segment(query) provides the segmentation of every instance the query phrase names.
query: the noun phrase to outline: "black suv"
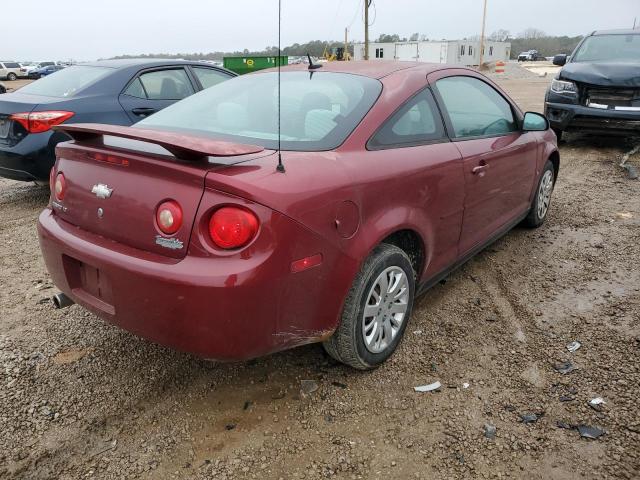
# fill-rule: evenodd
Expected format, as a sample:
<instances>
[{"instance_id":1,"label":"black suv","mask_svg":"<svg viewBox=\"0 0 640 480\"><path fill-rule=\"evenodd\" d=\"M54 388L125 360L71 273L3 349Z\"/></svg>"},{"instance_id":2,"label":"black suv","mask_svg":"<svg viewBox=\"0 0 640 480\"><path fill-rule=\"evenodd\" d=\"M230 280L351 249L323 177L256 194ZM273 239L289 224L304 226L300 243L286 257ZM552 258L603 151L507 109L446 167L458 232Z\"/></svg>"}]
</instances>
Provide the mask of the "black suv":
<instances>
[{"instance_id":1,"label":"black suv","mask_svg":"<svg viewBox=\"0 0 640 480\"><path fill-rule=\"evenodd\" d=\"M612 30L610 31L596 31L584 38L579 44L568 61L566 55L555 55L553 63L563 67L551 84L545 96L545 114L560 140L563 131L578 131L590 133L609 133L627 135L640 135L640 30Z\"/></svg>"}]
</instances>

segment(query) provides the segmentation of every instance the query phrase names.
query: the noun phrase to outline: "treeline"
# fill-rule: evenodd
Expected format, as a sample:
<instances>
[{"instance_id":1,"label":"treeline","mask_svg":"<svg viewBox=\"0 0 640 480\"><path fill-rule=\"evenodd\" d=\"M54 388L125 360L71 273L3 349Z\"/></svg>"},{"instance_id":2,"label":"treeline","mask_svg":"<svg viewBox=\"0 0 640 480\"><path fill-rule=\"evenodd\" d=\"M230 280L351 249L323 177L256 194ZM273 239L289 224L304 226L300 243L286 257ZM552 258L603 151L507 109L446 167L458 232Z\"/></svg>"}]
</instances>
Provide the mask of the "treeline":
<instances>
[{"instance_id":1,"label":"treeline","mask_svg":"<svg viewBox=\"0 0 640 480\"><path fill-rule=\"evenodd\" d=\"M516 36L512 37L509 31L499 29L486 37L490 40L511 42L511 58L515 59L520 52L534 49L544 56L551 56L561 53L570 54L583 37L549 36L539 30L530 28ZM160 53L136 55L123 55L112 58L118 59L123 58L180 58L190 60L212 60L221 61L224 56L277 55L278 50L277 46L269 46L262 50L252 51L246 49L242 51L227 52L217 51L205 53ZM329 51L335 47L343 47L344 43L340 41L330 41L314 40L303 44L296 43L282 48L282 54L290 56L303 56L309 54L315 57L320 57L324 54L325 50ZM425 41L438 39L429 38L426 34L414 33L407 38L396 34L382 34L373 41L380 42L386 42L413 41L418 40ZM464 38L466 40L477 40L478 36ZM353 55L353 44L348 49Z\"/></svg>"},{"instance_id":2,"label":"treeline","mask_svg":"<svg viewBox=\"0 0 640 480\"><path fill-rule=\"evenodd\" d=\"M175 54L167 53L161 53L134 55L121 55L112 58L115 59L140 58L167 58L193 60L213 60L220 61L227 56L277 55L278 50L277 46L269 46L262 50L252 51L246 49L242 51L227 52L217 51L205 53L179 53ZM303 56L308 54L314 57L320 57L324 54L325 50L330 51L332 47L344 47L344 42L315 40L302 44L296 43L282 48L282 54L290 56ZM348 49L353 53L353 46Z\"/></svg>"}]
</instances>

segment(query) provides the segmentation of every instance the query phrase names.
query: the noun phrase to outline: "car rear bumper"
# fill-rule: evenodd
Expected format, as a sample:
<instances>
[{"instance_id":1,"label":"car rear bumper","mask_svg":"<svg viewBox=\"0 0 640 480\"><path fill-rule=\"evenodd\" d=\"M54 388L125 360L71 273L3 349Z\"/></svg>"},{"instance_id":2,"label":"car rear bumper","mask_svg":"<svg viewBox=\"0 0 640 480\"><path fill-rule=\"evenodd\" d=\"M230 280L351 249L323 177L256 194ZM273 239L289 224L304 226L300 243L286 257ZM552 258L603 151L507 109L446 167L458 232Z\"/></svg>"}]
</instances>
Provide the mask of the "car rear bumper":
<instances>
[{"instance_id":1,"label":"car rear bumper","mask_svg":"<svg viewBox=\"0 0 640 480\"><path fill-rule=\"evenodd\" d=\"M48 180L50 170L55 162L55 145L57 142L68 138L60 136L55 140L56 135L51 132L36 134L30 134L14 146L7 146L0 143L0 176L16 180L29 181L33 181L38 180L43 181Z\"/></svg>"},{"instance_id":2,"label":"car rear bumper","mask_svg":"<svg viewBox=\"0 0 640 480\"><path fill-rule=\"evenodd\" d=\"M281 268L282 252L275 251L269 255L255 255L239 260L200 257L189 255L180 260L149 253L108 240L75 227L58 218L49 208L39 216L38 231L40 244L46 265L56 286L74 301L107 321L146 339L182 351L217 360L242 360L256 357L294 346L324 340L333 333L341 310L344 292L337 291L329 298L324 297L325 290L329 295L336 284L330 281L331 263L337 264L336 274L350 262L338 262L330 255L326 265L295 274Z\"/></svg>"},{"instance_id":3,"label":"car rear bumper","mask_svg":"<svg viewBox=\"0 0 640 480\"><path fill-rule=\"evenodd\" d=\"M545 102L545 113L552 128L564 131L580 131L590 133L640 134L640 112L593 108L579 105Z\"/></svg>"}]
</instances>

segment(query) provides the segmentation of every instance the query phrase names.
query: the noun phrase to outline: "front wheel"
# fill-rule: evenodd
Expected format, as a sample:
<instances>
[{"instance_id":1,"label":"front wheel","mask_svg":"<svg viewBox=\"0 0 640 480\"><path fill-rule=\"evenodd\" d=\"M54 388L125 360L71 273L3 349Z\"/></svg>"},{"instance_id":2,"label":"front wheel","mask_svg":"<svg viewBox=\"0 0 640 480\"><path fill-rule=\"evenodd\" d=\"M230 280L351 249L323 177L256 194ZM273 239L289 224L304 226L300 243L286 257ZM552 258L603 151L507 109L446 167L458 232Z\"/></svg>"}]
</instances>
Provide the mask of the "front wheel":
<instances>
[{"instance_id":1,"label":"front wheel","mask_svg":"<svg viewBox=\"0 0 640 480\"><path fill-rule=\"evenodd\" d=\"M367 259L356 277L345 301L340 325L331 338L326 341L323 345L328 354L337 360L358 369L365 370L377 367L392 355L400 342L411 314L415 288L415 274L409 258L404 251L394 245L380 244Z\"/></svg>"},{"instance_id":2,"label":"front wheel","mask_svg":"<svg viewBox=\"0 0 640 480\"><path fill-rule=\"evenodd\" d=\"M10 81L14 81L18 78L17 77L15 73L9 73L7 77L8 80Z\"/></svg>"},{"instance_id":3,"label":"front wheel","mask_svg":"<svg viewBox=\"0 0 640 480\"><path fill-rule=\"evenodd\" d=\"M551 203L551 197L554 187L554 168L552 162L547 160L538 184L533 202L529 213L523 223L529 227L536 228L543 224L546 219Z\"/></svg>"}]
</instances>

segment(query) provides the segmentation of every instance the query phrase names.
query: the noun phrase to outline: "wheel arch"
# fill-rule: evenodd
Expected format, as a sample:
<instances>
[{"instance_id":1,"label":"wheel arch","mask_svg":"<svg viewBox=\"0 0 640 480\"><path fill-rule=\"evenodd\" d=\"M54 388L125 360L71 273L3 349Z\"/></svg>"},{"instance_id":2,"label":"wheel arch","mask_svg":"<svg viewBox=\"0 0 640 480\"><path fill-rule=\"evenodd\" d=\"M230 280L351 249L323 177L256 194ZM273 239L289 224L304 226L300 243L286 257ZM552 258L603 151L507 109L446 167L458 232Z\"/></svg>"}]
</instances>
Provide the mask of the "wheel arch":
<instances>
[{"instance_id":1,"label":"wheel arch","mask_svg":"<svg viewBox=\"0 0 640 480\"><path fill-rule=\"evenodd\" d=\"M560 163L560 156L558 150L554 150L548 155L548 159L552 164L554 168L554 184L556 181L558 176Z\"/></svg>"},{"instance_id":2,"label":"wheel arch","mask_svg":"<svg viewBox=\"0 0 640 480\"><path fill-rule=\"evenodd\" d=\"M414 270L416 281L418 281L424 269L426 260L426 245L421 235L414 228L400 228L390 233L388 233L377 244L388 244L396 246L405 252L409 258Z\"/></svg>"}]
</instances>

